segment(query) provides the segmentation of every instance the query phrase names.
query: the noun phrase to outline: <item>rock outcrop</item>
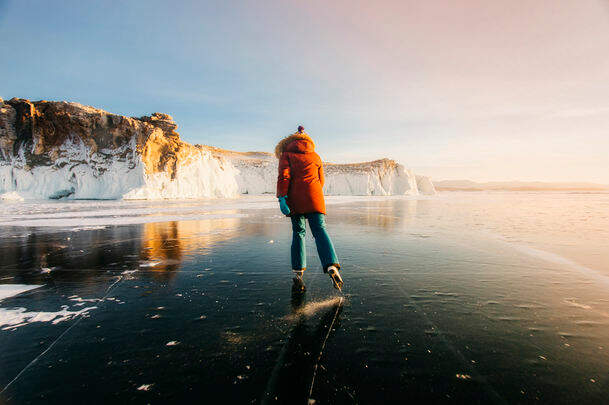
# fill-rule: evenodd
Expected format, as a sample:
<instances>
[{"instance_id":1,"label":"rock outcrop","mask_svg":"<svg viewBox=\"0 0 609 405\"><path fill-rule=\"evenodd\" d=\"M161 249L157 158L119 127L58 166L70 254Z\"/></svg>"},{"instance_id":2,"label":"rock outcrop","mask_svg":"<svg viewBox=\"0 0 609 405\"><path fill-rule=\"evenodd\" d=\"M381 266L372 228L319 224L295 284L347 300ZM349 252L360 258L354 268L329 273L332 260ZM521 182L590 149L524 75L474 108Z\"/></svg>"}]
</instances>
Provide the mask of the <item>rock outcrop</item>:
<instances>
[{"instance_id":1,"label":"rock outcrop","mask_svg":"<svg viewBox=\"0 0 609 405\"><path fill-rule=\"evenodd\" d=\"M175 169L181 150L192 146L181 141L176 130L177 126L169 115L158 113L138 118L133 118L112 114L100 109L69 102L52 102L44 101L32 102L28 100L14 98L0 104L0 145L2 156L6 161L19 157L25 165L32 167L40 165L55 165L61 158L66 146L84 145L90 157L96 154L107 155L123 148L122 159L127 158L127 153L135 152L150 159L146 165L147 173L166 172L175 178Z\"/></svg>"},{"instance_id":2,"label":"rock outcrop","mask_svg":"<svg viewBox=\"0 0 609 405\"><path fill-rule=\"evenodd\" d=\"M91 107L69 102L37 101L13 98L7 101L0 100L0 193L29 199L64 198L101 199L134 198L140 199L234 197L240 194L274 193L277 165L277 161L271 154L260 152L239 153L203 145L192 145L181 140L175 123L170 115L159 113L137 118L121 116ZM330 194L418 194L417 180L412 173L394 161L384 159L379 161L349 165L326 164L327 181L326 192Z\"/></svg>"}]
</instances>

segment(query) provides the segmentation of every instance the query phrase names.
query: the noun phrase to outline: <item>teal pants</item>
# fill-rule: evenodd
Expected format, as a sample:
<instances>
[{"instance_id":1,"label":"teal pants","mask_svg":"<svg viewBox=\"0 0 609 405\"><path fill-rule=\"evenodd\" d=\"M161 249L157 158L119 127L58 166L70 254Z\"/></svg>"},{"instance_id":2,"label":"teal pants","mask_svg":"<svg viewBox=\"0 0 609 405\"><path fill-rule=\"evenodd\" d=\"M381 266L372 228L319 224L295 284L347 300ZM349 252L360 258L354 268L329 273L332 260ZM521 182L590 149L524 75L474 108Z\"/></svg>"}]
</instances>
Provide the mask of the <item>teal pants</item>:
<instances>
[{"instance_id":1,"label":"teal pants","mask_svg":"<svg viewBox=\"0 0 609 405\"><path fill-rule=\"evenodd\" d=\"M333 264L340 267L332 242L326 230L325 215L318 213L310 213L308 214L295 214L291 216L293 235L291 250L291 255L292 269L297 270L301 270L306 268L306 249L305 238L306 234L305 219L307 219L312 233L315 239L318 254L325 272L329 266Z\"/></svg>"}]
</instances>

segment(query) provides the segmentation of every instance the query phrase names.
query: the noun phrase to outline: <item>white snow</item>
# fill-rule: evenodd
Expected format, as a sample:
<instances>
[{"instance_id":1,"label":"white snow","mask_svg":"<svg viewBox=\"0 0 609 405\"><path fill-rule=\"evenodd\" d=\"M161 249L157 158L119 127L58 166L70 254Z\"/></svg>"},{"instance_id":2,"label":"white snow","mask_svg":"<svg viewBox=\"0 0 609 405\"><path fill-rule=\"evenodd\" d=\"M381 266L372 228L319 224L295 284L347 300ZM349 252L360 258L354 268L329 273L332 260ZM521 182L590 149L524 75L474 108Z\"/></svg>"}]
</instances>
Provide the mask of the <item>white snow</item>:
<instances>
[{"instance_id":1,"label":"white snow","mask_svg":"<svg viewBox=\"0 0 609 405\"><path fill-rule=\"evenodd\" d=\"M60 310L55 312L33 311L29 311L25 308L0 308L0 329L4 330L13 329L32 323L39 322L51 322L53 325L73 318L79 315L84 314L93 309L98 307L87 307L77 311L70 311L68 306L64 305Z\"/></svg>"},{"instance_id":2,"label":"white snow","mask_svg":"<svg viewBox=\"0 0 609 405\"><path fill-rule=\"evenodd\" d=\"M5 284L0 286L0 301L6 298L8 298L30 290L42 287L42 285L35 285L13 284Z\"/></svg>"}]
</instances>

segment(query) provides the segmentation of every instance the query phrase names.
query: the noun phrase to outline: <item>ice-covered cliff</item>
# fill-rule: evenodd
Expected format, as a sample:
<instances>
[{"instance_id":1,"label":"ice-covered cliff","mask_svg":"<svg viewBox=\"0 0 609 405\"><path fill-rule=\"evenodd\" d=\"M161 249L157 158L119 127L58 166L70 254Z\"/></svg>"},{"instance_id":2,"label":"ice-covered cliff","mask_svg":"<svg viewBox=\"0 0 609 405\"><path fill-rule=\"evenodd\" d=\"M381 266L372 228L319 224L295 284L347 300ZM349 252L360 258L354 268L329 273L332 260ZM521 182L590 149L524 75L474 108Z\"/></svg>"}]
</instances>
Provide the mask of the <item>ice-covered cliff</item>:
<instances>
[{"instance_id":1,"label":"ice-covered cliff","mask_svg":"<svg viewBox=\"0 0 609 405\"><path fill-rule=\"evenodd\" d=\"M270 154L262 152L234 152L208 146L190 144L182 141L176 131L177 126L169 115L158 113L138 118L115 115L102 110L74 103L41 101L36 102L20 99L0 100L0 197L32 199L64 198L85 199L142 199L236 197L240 194L274 193L278 161ZM337 195L378 195L434 193L433 185L427 178L415 175L394 161L385 159L372 162L342 165L325 164L326 178L325 193Z\"/></svg>"}]
</instances>

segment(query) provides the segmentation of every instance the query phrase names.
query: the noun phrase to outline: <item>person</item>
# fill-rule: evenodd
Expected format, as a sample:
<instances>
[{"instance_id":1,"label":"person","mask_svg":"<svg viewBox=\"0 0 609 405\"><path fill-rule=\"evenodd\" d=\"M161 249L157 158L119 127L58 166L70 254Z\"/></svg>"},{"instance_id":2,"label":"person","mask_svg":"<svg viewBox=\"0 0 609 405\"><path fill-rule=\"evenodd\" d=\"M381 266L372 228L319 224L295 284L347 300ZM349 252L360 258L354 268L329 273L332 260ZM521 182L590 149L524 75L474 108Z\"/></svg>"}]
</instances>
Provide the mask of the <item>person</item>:
<instances>
[{"instance_id":1,"label":"person","mask_svg":"<svg viewBox=\"0 0 609 405\"><path fill-rule=\"evenodd\" d=\"M291 249L291 263L294 274L293 283L293 291L304 292L306 288L302 277L306 267L306 256L305 239L306 233L305 218L308 222L315 241L318 254L323 267L323 271L329 275L335 288L341 291L343 283L339 270L340 266L334 247L326 229L325 217L326 211L323 192L324 178L323 165L320 157L315 151L315 143L300 125L297 132L286 137L279 142L275 149L275 155L279 159L277 189L277 195L282 213L291 218L293 234Z\"/></svg>"}]
</instances>

